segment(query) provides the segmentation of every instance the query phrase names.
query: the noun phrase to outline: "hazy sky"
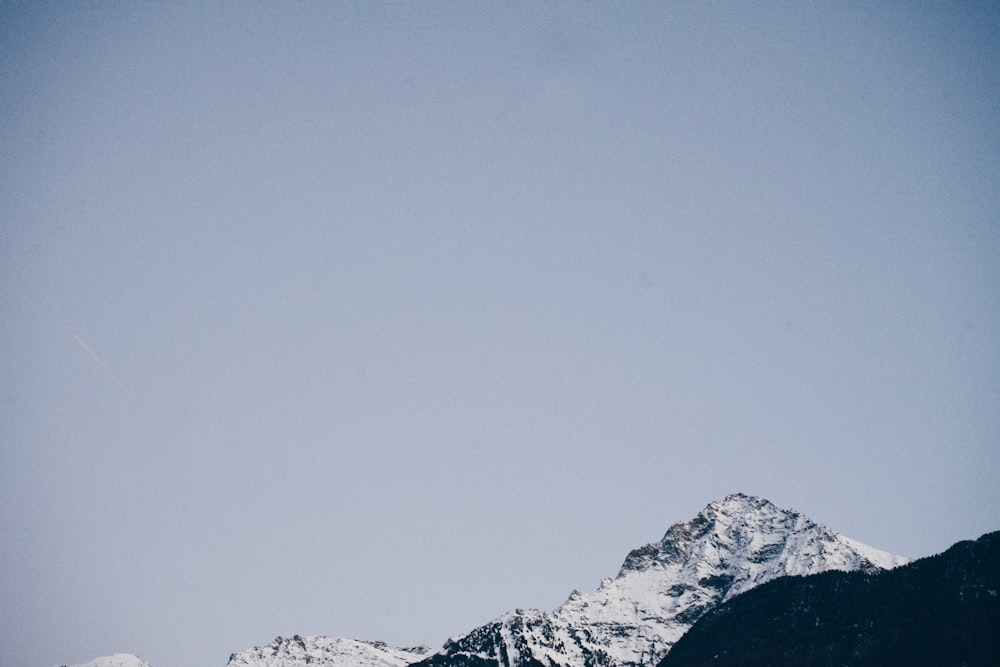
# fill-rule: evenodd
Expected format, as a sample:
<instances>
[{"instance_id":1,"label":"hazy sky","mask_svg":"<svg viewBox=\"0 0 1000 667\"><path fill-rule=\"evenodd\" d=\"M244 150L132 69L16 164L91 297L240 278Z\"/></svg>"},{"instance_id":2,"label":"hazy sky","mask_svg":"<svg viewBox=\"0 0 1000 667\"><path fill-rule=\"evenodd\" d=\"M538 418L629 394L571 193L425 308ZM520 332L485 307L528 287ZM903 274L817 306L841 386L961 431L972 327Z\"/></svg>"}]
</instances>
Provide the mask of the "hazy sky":
<instances>
[{"instance_id":1,"label":"hazy sky","mask_svg":"<svg viewBox=\"0 0 1000 667\"><path fill-rule=\"evenodd\" d=\"M730 491L757 493L873 546L917 557L1000 527L1000 7L995 3L157 3L13 2L0 10L0 666L43 667L134 651L157 667L223 667L230 653L292 634L324 634L435 646L514 607L550 608L614 575L626 554Z\"/></svg>"}]
</instances>

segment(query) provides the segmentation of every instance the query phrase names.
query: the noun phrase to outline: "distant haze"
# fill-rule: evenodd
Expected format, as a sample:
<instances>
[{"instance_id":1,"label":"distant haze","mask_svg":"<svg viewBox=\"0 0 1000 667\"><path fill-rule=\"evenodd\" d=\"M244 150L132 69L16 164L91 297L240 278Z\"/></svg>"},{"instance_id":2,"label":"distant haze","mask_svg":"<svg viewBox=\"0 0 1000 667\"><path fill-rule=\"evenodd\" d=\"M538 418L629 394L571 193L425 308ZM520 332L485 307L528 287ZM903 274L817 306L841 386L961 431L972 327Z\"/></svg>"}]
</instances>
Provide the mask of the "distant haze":
<instances>
[{"instance_id":1,"label":"distant haze","mask_svg":"<svg viewBox=\"0 0 1000 667\"><path fill-rule=\"evenodd\" d=\"M0 667L47 667L130 651L156 667L223 667L230 653L299 632L435 646L516 606L551 609L617 571L627 553L732 491L756 493L881 550L920 557L1000 527L1000 7L997 3L92 3L6 2L0 13Z\"/></svg>"}]
</instances>

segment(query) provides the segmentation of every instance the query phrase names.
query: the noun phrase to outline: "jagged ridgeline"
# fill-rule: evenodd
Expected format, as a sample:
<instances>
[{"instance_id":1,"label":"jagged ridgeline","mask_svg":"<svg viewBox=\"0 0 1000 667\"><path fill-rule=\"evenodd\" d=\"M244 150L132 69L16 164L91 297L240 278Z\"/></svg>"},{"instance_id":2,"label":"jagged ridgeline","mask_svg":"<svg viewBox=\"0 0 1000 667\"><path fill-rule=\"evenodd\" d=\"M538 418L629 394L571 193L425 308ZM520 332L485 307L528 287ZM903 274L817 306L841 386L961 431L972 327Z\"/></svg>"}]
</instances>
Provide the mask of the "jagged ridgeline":
<instances>
[{"instance_id":1,"label":"jagged ridgeline","mask_svg":"<svg viewBox=\"0 0 1000 667\"><path fill-rule=\"evenodd\" d=\"M394 648L380 642L318 636L277 638L269 644L231 655L228 667L664 667L771 665L880 667L902 665L993 667L1000 664L1000 533L991 533L974 542L961 542L943 554L906 564L906 560L846 538L794 511L784 510L761 498L735 494L709 505L691 521L672 525L661 540L631 551L616 576L604 580L593 594L574 592L556 611L515 610L449 641L438 651L426 647ZM150 667L135 656L122 654L96 659L82 667Z\"/></svg>"},{"instance_id":2,"label":"jagged ridgeline","mask_svg":"<svg viewBox=\"0 0 1000 667\"><path fill-rule=\"evenodd\" d=\"M901 564L906 560L850 540L796 512L779 508L763 498L734 494L709 505L691 521L673 525L659 541L630 552L617 576L604 580L596 592L585 594L575 592L555 611L516 610L448 641L437 653L422 649L395 649L379 643L314 637L279 638L270 644L232 655L229 667L402 667L408 663L418 667L648 667L658 662L701 615L742 592L779 577L812 574L829 570L873 572Z\"/></svg>"},{"instance_id":3,"label":"jagged ridgeline","mask_svg":"<svg viewBox=\"0 0 1000 667\"><path fill-rule=\"evenodd\" d=\"M939 667L991 667L1000 664L1000 532L991 533L973 541L960 542L941 554L886 572L829 572L806 577L783 578L762 585L706 613L675 645L658 667L770 665L882 667L932 665Z\"/></svg>"},{"instance_id":4,"label":"jagged ridgeline","mask_svg":"<svg viewBox=\"0 0 1000 667\"><path fill-rule=\"evenodd\" d=\"M1000 664L1000 533L991 533L974 542L961 542L943 554L906 564L906 560L846 538L794 511L784 510L761 498L736 493L711 504L690 521L672 525L661 540L630 551L616 576L603 580L595 593L574 592L556 611L515 610L446 642L439 651L427 647L395 648L380 642L320 636L279 637L270 643L231 655L228 667L668 667L769 665L940 666L993 667ZM135 656L120 654L94 660L81 667L150 667Z\"/></svg>"}]
</instances>

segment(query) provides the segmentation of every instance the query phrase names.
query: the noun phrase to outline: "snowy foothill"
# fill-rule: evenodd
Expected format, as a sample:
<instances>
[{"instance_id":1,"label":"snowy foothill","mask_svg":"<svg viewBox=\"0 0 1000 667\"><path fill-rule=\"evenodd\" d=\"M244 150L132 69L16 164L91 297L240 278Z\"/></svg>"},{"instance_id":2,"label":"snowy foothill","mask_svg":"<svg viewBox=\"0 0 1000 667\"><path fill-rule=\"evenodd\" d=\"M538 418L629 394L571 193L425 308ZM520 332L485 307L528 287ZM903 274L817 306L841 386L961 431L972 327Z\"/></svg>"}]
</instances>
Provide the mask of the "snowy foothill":
<instances>
[{"instance_id":1,"label":"snowy foothill","mask_svg":"<svg viewBox=\"0 0 1000 667\"><path fill-rule=\"evenodd\" d=\"M80 664L64 666L65 667L149 667L151 666L137 656L132 654L119 653L108 656L98 657L88 662Z\"/></svg>"}]
</instances>

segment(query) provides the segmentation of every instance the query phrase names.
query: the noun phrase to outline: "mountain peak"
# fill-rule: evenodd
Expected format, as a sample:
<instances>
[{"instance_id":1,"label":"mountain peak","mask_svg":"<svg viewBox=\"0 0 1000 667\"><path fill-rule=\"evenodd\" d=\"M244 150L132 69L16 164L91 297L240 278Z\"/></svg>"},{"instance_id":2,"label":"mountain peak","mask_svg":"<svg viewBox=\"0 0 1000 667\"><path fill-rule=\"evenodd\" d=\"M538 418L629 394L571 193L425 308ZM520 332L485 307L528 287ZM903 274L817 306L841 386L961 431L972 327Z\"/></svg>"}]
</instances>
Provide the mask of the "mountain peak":
<instances>
[{"instance_id":1,"label":"mountain peak","mask_svg":"<svg viewBox=\"0 0 1000 667\"><path fill-rule=\"evenodd\" d=\"M705 511L712 509L723 512L737 514L752 510L765 510L782 511L776 505L767 499L762 497L750 495L742 492L730 493L721 500L711 502L706 506Z\"/></svg>"},{"instance_id":2,"label":"mountain peak","mask_svg":"<svg viewBox=\"0 0 1000 667\"><path fill-rule=\"evenodd\" d=\"M818 573L830 569L847 570L888 568L906 561L844 537L794 511L782 509L764 498L735 492L708 505L691 520L672 524L662 539L629 552L617 577L602 580L597 590L591 593L573 592L562 606L550 613L534 609L516 609L447 642L438 653L423 649L394 649L382 643L324 637L277 638L269 645L232 655L228 667L300 667L304 665L331 667L592 667L641 667L657 663L700 616L737 594L780 576Z\"/></svg>"},{"instance_id":3,"label":"mountain peak","mask_svg":"<svg viewBox=\"0 0 1000 667\"><path fill-rule=\"evenodd\" d=\"M432 652L428 647L399 648L391 647L382 642L328 637L323 635L309 636L295 635L291 638L276 637L268 646L252 648L230 656L228 667L297 667L303 664L325 665L329 667L404 667L425 657Z\"/></svg>"},{"instance_id":4,"label":"mountain peak","mask_svg":"<svg viewBox=\"0 0 1000 667\"><path fill-rule=\"evenodd\" d=\"M646 545L629 552L618 576L630 571L642 570L652 566L683 562L691 557L692 545L711 537L718 546L732 549L753 541L758 531L765 527L769 532L792 529L804 519L800 528L816 525L796 512L789 510L783 510L766 499L741 493L733 493L720 500L711 502L691 521L674 523L659 542Z\"/></svg>"},{"instance_id":5,"label":"mountain peak","mask_svg":"<svg viewBox=\"0 0 1000 667\"><path fill-rule=\"evenodd\" d=\"M765 517L772 517L779 516L789 518L802 517L798 512L781 508L765 498L741 493L734 493L726 496L722 499L709 503L692 522L705 521L730 525L744 523L751 527Z\"/></svg>"},{"instance_id":6,"label":"mountain peak","mask_svg":"<svg viewBox=\"0 0 1000 667\"><path fill-rule=\"evenodd\" d=\"M85 663L68 667L150 667L147 663L141 660L138 656L132 654L119 653L108 656L99 657Z\"/></svg>"},{"instance_id":7,"label":"mountain peak","mask_svg":"<svg viewBox=\"0 0 1000 667\"><path fill-rule=\"evenodd\" d=\"M595 593L581 594L575 590L564 604L550 614L534 610L507 614L446 644L443 650L423 663L421 667L570 667L635 667L656 663L702 614L741 592L780 576L808 574L829 570L886 569L905 561L837 534L793 510L785 510L763 498L735 492L708 505L690 521L672 524L662 539L629 552L616 578L603 580Z\"/></svg>"}]
</instances>

